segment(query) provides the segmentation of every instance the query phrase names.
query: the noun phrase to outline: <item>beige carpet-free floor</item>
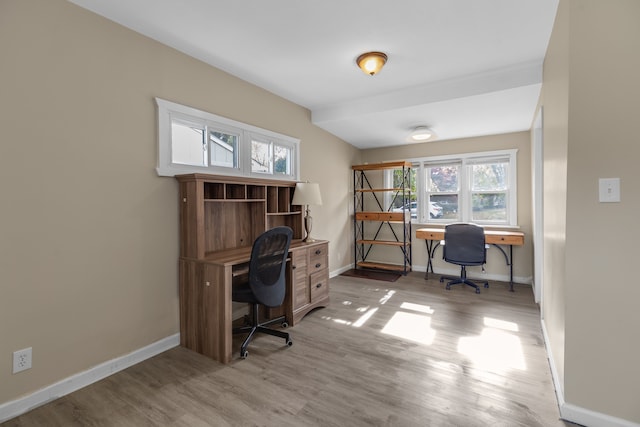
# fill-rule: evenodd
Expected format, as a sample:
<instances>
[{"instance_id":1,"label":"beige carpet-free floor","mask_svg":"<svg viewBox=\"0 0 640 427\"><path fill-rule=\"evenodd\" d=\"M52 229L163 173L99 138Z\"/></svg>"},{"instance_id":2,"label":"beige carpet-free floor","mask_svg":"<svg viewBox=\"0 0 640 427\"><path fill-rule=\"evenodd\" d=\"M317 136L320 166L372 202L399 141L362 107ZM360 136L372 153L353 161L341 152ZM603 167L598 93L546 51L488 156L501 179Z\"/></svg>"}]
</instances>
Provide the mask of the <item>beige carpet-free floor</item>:
<instances>
[{"instance_id":1,"label":"beige carpet-free floor","mask_svg":"<svg viewBox=\"0 0 640 427\"><path fill-rule=\"evenodd\" d=\"M294 344L286 348L283 340L264 335L259 335L249 347L249 357L243 361L237 356L241 338L234 338L234 360L228 365L223 365L183 348L175 348L7 422L3 426L385 426L499 426L548 427L574 425L560 420L551 375L541 331L539 311L529 286L516 285L515 292L509 292L507 283L493 282L478 295L469 287L455 286L448 292L437 279L424 280L423 273L411 273L393 282L338 276L330 279L331 306L310 312L296 327L289 328Z\"/></svg>"}]
</instances>

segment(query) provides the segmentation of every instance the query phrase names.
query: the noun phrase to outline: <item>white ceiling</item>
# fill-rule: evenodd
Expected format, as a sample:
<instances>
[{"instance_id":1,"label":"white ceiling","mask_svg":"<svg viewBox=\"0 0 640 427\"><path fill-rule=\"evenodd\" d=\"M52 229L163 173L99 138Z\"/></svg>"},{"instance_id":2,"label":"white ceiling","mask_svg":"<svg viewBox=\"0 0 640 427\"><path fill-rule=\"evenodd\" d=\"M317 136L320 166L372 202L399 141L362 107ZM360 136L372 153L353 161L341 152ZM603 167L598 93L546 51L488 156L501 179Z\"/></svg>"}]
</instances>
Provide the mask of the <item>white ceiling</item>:
<instances>
[{"instance_id":1,"label":"white ceiling","mask_svg":"<svg viewBox=\"0 0 640 427\"><path fill-rule=\"evenodd\" d=\"M542 83L542 65L559 0L254 0L69 0L77 4L311 110L313 123L360 149L406 144L407 134L416 126L427 125L436 131L439 141L451 139L529 130ZM379 75L368 76L357 68L355 60L359 54L373 50L384 51L390 59Z\"/></svg>"}]
</instances>

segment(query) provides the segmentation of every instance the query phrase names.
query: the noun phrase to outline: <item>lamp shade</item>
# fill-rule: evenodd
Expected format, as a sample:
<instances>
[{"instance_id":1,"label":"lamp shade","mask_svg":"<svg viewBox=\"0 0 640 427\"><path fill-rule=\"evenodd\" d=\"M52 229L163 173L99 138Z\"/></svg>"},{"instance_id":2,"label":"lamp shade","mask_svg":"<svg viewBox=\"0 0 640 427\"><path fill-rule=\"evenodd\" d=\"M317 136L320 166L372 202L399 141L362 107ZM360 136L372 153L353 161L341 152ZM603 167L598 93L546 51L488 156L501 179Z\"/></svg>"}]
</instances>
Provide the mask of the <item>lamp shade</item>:
<instances>
[{"instance_id":1,"label":"lamp shade","mask_svg":"<svg viewBox=\"0 0 640 427\"><path fill-rule=\"evenodd\" d=\"M292 202L293 205L322 205L322 202L319 185L318 183L310 183L296 183L296 185Z\"/></svg>"},{"instance_id":2,"label":"lamp shade","mask_svg":"<svg viewBox=\"0 0 640 427\"><path fill-rule=\"evenodd\" d=\"M378 73L382 68L385 64L387 60L387 54L380 52L368 52L359 56L356 60L357 65L361 68L363 72L372 76Z\"/></svg>"}]
</instances>

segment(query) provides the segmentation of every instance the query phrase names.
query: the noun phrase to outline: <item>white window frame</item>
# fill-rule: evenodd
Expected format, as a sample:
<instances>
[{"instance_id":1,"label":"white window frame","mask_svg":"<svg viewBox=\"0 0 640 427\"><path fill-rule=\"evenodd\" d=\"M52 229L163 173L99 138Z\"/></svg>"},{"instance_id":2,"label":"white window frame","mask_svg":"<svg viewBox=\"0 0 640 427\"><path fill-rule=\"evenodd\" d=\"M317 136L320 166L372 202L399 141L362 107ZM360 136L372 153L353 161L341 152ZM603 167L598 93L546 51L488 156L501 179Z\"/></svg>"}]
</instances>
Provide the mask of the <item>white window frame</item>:
<instances>
[{"instance_id":1,"label":"white window frame","mask_svg":"<svg viewBox=\"0 0 640 427\"><path fill-rule=\"evenodd\" d=\"M389 169L384 172L383 178L383 187L389 189L394 188L394 180L393 175L394 169ZM388 191L384 193L383 200L383 206L391 208L391 205L395 195L396 197L396 192ZM413 164L411 165L412 171L415 170ZM418 171L416 169L416 180L417 176ZM394 170L399 170L402 168L398 168Z\"/></svg>"},{"instance_id":2,"label":"white window frame","mask_svg":"<svg viewBox=\"0 0 640 427\"><path fill-rule=\"evenodd\" d=\"M416 222L420 224L446 224L456 222L471 222L487 226L498 226L506 228L513 227L518 227L517 218L517 149L470 153L406 159L412 163L412 167L416 172L416 184L417 216ZM509 166L507 208L507 219L503 221L472 221L471 190L471 178L468 172L469 165L502 159L508 159ZM425 187L426 183L425 168L438 164L453 164L460 163L460 174L459 178L460 188L459 196L462 207L459 219L454 220L446 219L430 218L426 205L427 193ZM391 170L385 178L387 183L391 182Z\"/></svg>"},{"instance_id":3,"label":"white window frame","mask_svg":"<svg viewBox=\"0 0 640 427\"><path fill-rule=\"evenodd\" d=\"M159 176L172 176L191 173L203 173L234 176L257 177L285 180L299 180L300 148L300 140L292 137L233 120L159 98L155 98L157 106L158 122L158 162L156 170ZM215 165L201 166L180 164L172 162L172 123L174 119L203 126L208 142L208 133L209 129L233 133L237 133L239 137L238 146L238 164L236 168ZM291 169L289 174L273 173L273 165L271 165L269 173L262 172L256 173L252 172L251 163L251 137L289 148L291 153ZM211 163L209 149L207 155L207 162Z\"/></svg>"}]
</instances>

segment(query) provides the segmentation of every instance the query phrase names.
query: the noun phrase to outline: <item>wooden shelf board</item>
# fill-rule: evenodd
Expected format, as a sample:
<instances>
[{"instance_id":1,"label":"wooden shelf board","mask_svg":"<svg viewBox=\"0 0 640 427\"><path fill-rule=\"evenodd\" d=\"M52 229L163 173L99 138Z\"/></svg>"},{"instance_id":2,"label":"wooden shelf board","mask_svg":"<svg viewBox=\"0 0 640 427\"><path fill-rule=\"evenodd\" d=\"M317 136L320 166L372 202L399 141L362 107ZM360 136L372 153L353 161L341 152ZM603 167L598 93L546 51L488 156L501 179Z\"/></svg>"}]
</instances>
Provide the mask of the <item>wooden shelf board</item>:
<instances>
[{"instance_id":1,"label":"wooden shelf board","mask_svg":"<svg viewBox=\"0 0 640 427\"><path fill-rule=\"evenodd\" d=\"M411 168L411 162L405 161L395 161L391 162L387 162L370 164L356 165L352 166L353 170L370 170L391 169L400 168L404 167L407 168Z\"/></svg>"},{"instance_id":2,"label":"wooden shelf board","mask_svg":"<svg viewBox=\"0 0 640 427\"><path fill-rule=\"evenodd\" d=\"M365 268L369 268L387 270L403 272L405 271L405 268L403 265L390 264L370 262L357 262L357 266ZM411 266L407 266L406 271L411 271Z\"/></svg>"},{"instance_id":3,"label":"wooden shelf board","mask_svg":"<svg viewBox=\"0 0 640 427\"><path fill-rule=\"evenodd\" d=\"M211 202L243 202L241 203L250 202L264 202L267 200L265 199L257 199L235 198L214 198L212 199L204 199L202 200L206 203Z\"/></svg>"},{"instance_id":4,"label":"wooden shelf board","mask_svg":"<svg viewBox=\"0 0 640 427\"><path fill-rule=\"evenodd\" d=\"M397 246L409 246L410 242L405 243L397 241L372 240L357 240L357 243L360 244L382 245Z\"/></svg>"},{"instance_id":5,"label":"wooden shelf board","mask_svg":"<svg viewBox=\"0 0 640 427\"><path fill-rule=\"evenodd\" d=\"M409 221L404 222L402 221L385 220L379 219L357 219L357 221L381 222L387 222L393 224L409 224Z\"/></svg>"},{"instance_id":6,"label":"wooden shelf board","mask_svg":"<svg viewBox=\"0 0 640 427\"><path fill-rule=\"evenodd\" d=\"M378 221L400 223L410 223L410 215L406 212L371 211L361 211L355 213L355 220L360 221Z\"/></svg>"},{"instance_id":7,"label":"wooden shelf board","mask_svg":"<svg viewBox=\"0 0 640 427\"><path fill-rule=\"evenodd\" d=\"M356 189L356 192L387 192L392 191L401 192L404 190L401 188L377 188L373 189Z\"/></svg>"},{"instance_id":8,"label":"wooden shelf board","mask_svg":"<svg viewBox=\"0 0 640 427\"><path fill-rule=\"evenodd\" d=\"M295 215L299 215L302 213L299 211L293 211L291 212L267 212L267 215L270 216L284 216Z\"/></svg>"}]
</instances>

